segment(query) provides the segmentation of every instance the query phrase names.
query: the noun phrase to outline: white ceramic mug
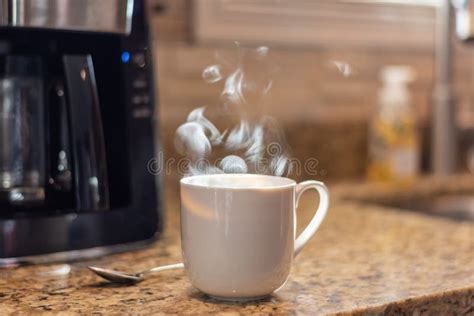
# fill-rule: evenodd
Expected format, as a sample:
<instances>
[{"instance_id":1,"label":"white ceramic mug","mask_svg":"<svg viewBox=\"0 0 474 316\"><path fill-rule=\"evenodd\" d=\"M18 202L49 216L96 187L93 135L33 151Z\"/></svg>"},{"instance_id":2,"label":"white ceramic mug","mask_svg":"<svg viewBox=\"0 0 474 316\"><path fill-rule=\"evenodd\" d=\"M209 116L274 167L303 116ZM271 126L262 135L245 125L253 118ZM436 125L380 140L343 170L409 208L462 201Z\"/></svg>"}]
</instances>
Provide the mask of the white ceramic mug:
<instances>
[{"instance_id":1,"label":"white ceramic mug","mask_svg":"<svg viewBox=\"0 0 474 316\"><path fill-rule=\"evenodd\" d=\"M325 184L317 181L306 181L298 184L293 180L281 177L249 174L217 174L192 176L181 180L181 227L182 249L185 268L192 284L198 289L210 296L218 299L235 300L243 300L256 299L267 296L284 285L289 275L291 264L293 259L317 230L325 216L329 205L329 194ZM301 195L307 188L319 191L320 203L311 221L298 238L296 238L296 206Z\"/></svg>"}]
</instances>

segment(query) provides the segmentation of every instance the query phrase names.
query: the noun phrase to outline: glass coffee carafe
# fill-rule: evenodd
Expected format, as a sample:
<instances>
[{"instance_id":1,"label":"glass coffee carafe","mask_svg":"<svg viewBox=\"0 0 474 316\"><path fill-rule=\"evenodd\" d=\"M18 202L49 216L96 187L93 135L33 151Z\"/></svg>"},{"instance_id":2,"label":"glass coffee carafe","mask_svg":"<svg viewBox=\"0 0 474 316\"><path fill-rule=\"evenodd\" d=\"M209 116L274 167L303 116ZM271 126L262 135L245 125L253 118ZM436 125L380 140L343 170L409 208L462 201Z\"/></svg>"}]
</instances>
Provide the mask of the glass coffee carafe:
<instances>
[{"instance_id":1,"label":"glass coffee carafe","mask_svg":"<svg viewBox=\"0 0 474 316\"><path fill-rule=\"evenodd\" d=\"M45 121L44 117L45 109L41 58L34 56L7 55L0 58L0 200L6 200L13 205L35 205L41 203L45 198Z\"/></svg>"}]
</instances>

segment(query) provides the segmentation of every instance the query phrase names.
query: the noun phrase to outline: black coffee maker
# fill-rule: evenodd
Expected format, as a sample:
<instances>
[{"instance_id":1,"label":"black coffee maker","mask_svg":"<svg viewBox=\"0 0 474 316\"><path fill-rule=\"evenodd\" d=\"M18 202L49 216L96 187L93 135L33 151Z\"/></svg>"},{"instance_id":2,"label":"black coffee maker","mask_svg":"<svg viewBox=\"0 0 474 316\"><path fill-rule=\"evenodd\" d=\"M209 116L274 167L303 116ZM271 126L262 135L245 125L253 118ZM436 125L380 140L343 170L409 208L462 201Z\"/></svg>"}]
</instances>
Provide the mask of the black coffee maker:
<instances>
[{"instance_id":1,"label":"black coffee maker","mask_svg":"<svg viewBox=\"0 0 474 316\"><path fill-rule=\"evenodd\" d=\"M155 153L153 117L155 105L153 93L153 70L144 4L142 0L41 0L0 0L0 266L61 260L71 260L141 247L156 239L162 228L162 219L160 209L159 182L146 166Z\"/></svg>"}]
</instances>

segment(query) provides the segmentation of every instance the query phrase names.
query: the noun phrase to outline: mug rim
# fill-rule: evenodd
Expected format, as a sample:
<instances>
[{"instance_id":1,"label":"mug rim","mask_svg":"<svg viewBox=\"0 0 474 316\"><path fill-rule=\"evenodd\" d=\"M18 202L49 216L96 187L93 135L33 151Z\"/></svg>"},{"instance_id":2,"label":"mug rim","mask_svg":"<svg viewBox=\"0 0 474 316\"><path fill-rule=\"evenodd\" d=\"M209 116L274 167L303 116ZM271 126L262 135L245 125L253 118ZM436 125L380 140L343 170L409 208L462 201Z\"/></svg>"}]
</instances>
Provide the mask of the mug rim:
<instances>
[{"instance_id":1,"label":"mug rim","mask_svg":"<svg viewBox=\"0 0 474 316\"><path fill-rule=\"evenodd\" d=\"M290 188L296 186L296 181L292 179L286 177L282 177L270 175L254 174L247 173L245 174L208 174L194 175L182 178L180 181L180 185L202 188L222 189L233 190L244 190L277 189ZM283 181L287 183L281 184L273 184L255 187L243 187L229 186L223 185L215 186L198 183L190 183L191 180L198 178L209 178L224 177L228 178L237 177L245 176L253 178L257 178L278 179L278 181Z\"/></svg>"}]
</instances>

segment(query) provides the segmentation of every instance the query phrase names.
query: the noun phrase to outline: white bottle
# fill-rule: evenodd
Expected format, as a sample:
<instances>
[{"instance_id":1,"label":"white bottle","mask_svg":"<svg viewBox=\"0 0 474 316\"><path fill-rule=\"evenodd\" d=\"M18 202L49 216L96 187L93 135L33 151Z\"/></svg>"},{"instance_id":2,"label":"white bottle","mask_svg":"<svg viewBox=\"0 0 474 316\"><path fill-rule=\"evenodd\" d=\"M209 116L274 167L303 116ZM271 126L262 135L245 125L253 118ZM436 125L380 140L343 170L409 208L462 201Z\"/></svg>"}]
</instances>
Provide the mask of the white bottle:
<instances>
[{"instance_id":1,"label":"white bottle","mask_svg":"<svg viewBox=\"0 0 474 316\"><path fill-rule=\"evenodd\" d=\"M380 73L383 84L378 94L377 108L371 121L369 145L369 159L368 178L372 180L383 181L405 180L414 178L419 173L420 149L420 141L417 126L416 112L411 103L411 97L408 88L408 84L415 79L413 68L406 66L385 66Z\"/></svg>"}]
</instances>

